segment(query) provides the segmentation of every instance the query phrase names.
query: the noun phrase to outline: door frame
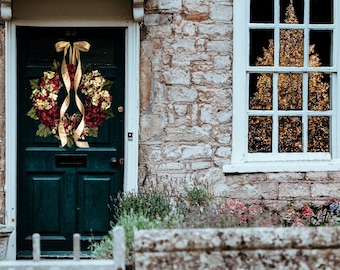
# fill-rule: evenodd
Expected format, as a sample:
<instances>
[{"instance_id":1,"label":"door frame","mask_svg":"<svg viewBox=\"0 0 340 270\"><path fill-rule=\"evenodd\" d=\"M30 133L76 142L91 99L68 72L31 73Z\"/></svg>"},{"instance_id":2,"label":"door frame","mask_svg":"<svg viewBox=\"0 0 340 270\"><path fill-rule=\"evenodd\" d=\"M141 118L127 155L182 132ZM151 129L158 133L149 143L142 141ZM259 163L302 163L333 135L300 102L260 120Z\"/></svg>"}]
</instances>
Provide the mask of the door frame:
<instances>
[{"instance_id":1,"label":"door frame","mask_svg":"<svg viewBox=\"0 0 340 270\"><path fill-rule=\"evenodd\" d=\"M124 116L125 120L124 127L124 183L123 188L125 192L138 190L138 151L139 109L139 70L140 48L140 41L139 24L132 21L93 21L89 20L69 21L36 21L14 20L6 22L5 29L5 93L6 115L5 119L6 127L6 167L5 171L6 175L5 180L6 208L6 225L15 228L8 242L7 260L16 260L16 246L17 192L17 164L18 160L17 153L17 68L17 41L16 30L18 26L55 27L126 27L125 64L125 95Z\"/></svg>"}]
</instances>

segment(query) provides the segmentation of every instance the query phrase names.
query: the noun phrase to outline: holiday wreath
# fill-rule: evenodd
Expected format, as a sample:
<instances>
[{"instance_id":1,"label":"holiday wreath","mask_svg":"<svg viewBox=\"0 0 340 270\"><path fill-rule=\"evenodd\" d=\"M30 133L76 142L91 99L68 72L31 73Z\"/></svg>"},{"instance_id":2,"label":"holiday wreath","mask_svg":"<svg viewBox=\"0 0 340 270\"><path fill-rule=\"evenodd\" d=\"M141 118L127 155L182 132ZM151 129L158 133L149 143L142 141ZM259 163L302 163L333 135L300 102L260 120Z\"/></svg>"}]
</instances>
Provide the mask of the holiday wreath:
<instances>
[{"instance_id":1,"label":"holiday wreath","mask_svg":"<svg viewBox=\"0 0 340 270\"><path fill-rule=\"evenodd\" d=\"M73 47L69 42L62 41L55 44L57 52L64 51L64 56L61 64L55 60L52 65L51 70L43 72L43 75L39 78L30 80L32 92L30 99L32 100L32 108L28 111L27 115L35 120L41 121L35 134L39 137L46 137L52 134L61 142L61 147L67 146L70 147L74 144L79 147L89 147L88 142L85 141L86 137L98 137L98 128L102 125L104 120L113 117L111 106L112 96L108 93L112 83L104 78L98 70L86 70L86 68L81 66L80 55L80 51L88 51L90 44L84 41L73 43ZM70 97L72 89L74 92L74 99L78 110L72 114L68 112L71 99ZM62 91L66 91L66 96L62 103L58 100L59 95ZM84 105L78 95L78 89L85 97ZM69 53L69 64L67 64L65 58Z\"/></svg>"}]
</instances>

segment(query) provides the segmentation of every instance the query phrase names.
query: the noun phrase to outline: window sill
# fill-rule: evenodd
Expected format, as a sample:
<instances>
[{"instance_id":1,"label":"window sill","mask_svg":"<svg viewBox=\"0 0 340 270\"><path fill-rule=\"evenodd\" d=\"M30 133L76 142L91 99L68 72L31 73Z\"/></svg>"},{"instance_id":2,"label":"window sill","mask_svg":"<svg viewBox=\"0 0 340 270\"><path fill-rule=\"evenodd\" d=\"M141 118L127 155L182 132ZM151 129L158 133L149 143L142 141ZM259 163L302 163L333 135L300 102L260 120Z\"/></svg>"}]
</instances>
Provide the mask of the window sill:
<instances>
[{"instance_id":1,"label":"window sill","mask_svg":"<svg viewBox=\"0 0 340 270\"><path fill-rule=\"evenodd\" d=\"M247 173L270 172L298 172L321 171L340 171L340 160L334 160L330 161L281 161L259 162L233 163L223 165L223 173Z\"/></svg>"}]
</instances>

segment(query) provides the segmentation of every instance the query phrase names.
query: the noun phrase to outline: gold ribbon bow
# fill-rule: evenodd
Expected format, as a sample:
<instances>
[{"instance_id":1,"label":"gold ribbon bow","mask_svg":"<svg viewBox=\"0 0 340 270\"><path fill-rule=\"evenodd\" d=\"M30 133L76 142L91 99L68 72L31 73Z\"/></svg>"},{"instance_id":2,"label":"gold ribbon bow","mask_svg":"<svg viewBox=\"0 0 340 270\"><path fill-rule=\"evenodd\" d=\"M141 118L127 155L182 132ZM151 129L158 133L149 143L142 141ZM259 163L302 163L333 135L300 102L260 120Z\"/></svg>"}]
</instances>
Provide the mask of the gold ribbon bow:
<instances>
[{"instance_id":1,"label":"gold ribbon bow","mask_svg":"<svg viewBox=\"0 0 340 270\"><path fill-rule=\"evenodd\" d=\"M89 148L88 142L78 141L79 138L84 130L85 126L85 110L83 104L77 94L78 88L81 80L82 72L81 68L80 51L86 52L89 51L90 45L87 41L82 41L74 42L72 47L71 42L64 41L60 41L55 44L56 51L60 52L64 51L64 54L61 66L61 72L65 87L67 91L67 95L64 100L61 106L60 113L60 120L58 126L58 132L60 139L62 148L67 144L67 135L64 127L64 123L63 119L68 108L70 104L70 98L71 82L66 62L66 56L69 52L69 63L77 66L74 78L74 82L75 100L77 107L82 115L82 118L77 128L74 132L73 137L76 146L83 148Z\"/></svg>"}]
</instances>

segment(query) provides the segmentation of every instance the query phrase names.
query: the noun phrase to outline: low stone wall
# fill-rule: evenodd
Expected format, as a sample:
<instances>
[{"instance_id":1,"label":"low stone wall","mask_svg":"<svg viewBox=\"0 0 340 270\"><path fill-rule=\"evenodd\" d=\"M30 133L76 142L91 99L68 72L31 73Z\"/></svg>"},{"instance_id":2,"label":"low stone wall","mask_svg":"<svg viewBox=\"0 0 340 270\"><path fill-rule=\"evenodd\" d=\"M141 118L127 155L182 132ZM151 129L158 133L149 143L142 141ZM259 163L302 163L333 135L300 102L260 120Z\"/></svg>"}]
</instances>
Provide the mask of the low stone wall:
<instances>
[{"instance_id":1,"label":"low stone wall","mask_svg":"<svg viewBox=\"0 0 340 270\"><path fill-rule=\"evenodd\" d=\"M286 228L239 228L217 229L185 229L163 230L141 230L135 232L135 257L136 269L197 269L222 269L291 269L336 269L340 263L340 227L288 227Z\"/></svg>"},{"instance_id":2,"label":"low stone wall","mask_svg":"<svg viewBox=\"0 0 340 270\"><path fill-rule=\"evenodd\" d=\"M2 260L5 258L6 258L8 243L9 238L13 230L14 229L10 227L6 227L5 225L0 224L0 260Z\"/></svg>"}]
</instances>

